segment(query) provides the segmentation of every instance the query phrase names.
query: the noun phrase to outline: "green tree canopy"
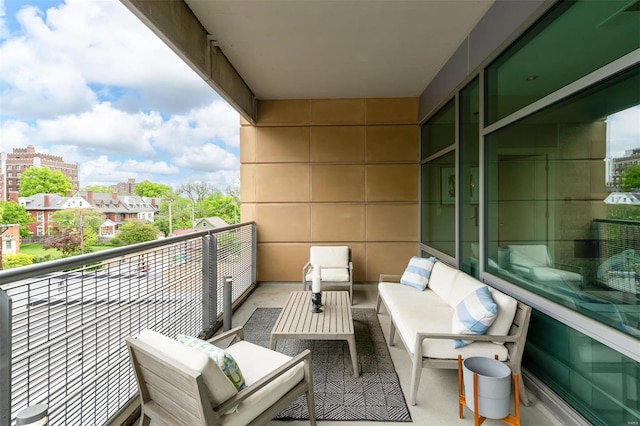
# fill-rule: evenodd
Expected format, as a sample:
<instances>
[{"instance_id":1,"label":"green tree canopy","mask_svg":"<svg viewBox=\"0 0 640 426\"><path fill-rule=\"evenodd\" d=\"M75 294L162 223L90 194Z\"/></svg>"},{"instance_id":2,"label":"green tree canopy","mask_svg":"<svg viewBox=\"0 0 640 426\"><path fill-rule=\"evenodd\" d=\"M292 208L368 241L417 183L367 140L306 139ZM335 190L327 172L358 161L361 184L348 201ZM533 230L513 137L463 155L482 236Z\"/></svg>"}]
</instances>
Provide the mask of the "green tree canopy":
<instances>
[{"instance_id":1,"label":"green tree canopy","mask_svg":"<svg viewBox=\"0 0 640 426\"><path fill-rule=\"evenodd\" d=\"M104 220L104 216L101 212L90 209L65 209L54 212L52 219L60 230L71 229L78 231L83 238L85 245L97 243L99 229Z\"/></svg>"},{"instance_id":2,"label":"green tree canopy","mask_svg":"<svg viewBox=\"0 0 640 426\"><path fill-rule=\"evenodd\" d=\"M152 182L148 181L144 181L135 185L135 189L134 190L136 195L144 197L163 197L167 196L172 193L171 188L167 185Z\"/></svg>"},{"instance_id":3,"label":"green tree canopy","mask_svg":"<svg viewBox=\"0 0 640 426\"><path fill-rule=\"evenodd\" d=\"M27 224L33 221L33 219L27 212L25 207L13 201L0 201L0 223L5 224L20 224L20 233L21 237L27 237L30 235Z\"/></svg>"},{"instance_id":4,"label":"green tree canopy","mask_svg":"<svg viewBox=\"0 0 640 426\"><path fill-rule=\"evenodd\" d=\"M627 192L640 189L640 165L632 165L625 169L622 173L620 178L619 183L623 190Z\"/></svg>"},{"instance_id":5,"label":"green tree canopy","mask_svg":"<svg viewBox=\"0 0 640 426\"><path fill-rule=\"evenodd\" d=\"M159 230L153 225L147 222L137 221L129 221L120 226L116 235L113 239L112 242L117 245L129 245L157 239Z\"/></svg>"},{"instance_id":6,"label":"green tree canopy","mask_svg":"<svg viewBox=\"0 0 640 426\"><path fill-rule=\"evenodd\" d=\"M83 188L84 191L91 191L95 193L112 193L113 191L111 187L104 185L90 185Z\"/></svg>"},{"instance_id":7,"label":"green tree canopy","mask_svg":"<svg viewBox=\"0 0 640 426\"><path fill-rule=\"evenodd\" d=\"M62 196L66 195L66 190L73 190L73 186L70 179L59 170L52 170L45 166L43 167L31 167L24 171L21 176L19 182L19 196L28 196L40 193L54 193Z\"/></svg>"},{"instance_id":8,"label":"green tree canopy","mask_svg":"<svg viewBox=\"0 0 640 426\"><path fill-rule=\"evenodd\" d=\"M231 195L226 195L219 193L217 193L206 198L202 203L202 217L207 217L218 216L226 222L230 224L239 223L239 207L236 199Z\"/></svg>"},{"instance_id":9,"label":"green tree canopy","mask_svg":"<svg viewBox=\"0 0 640 426\"><path fill-rule=\"evenodd\" d=\"M190 200L182 197L174 196L164 201L160 205L160 210L158 216L154 219L154 223L164 234L168 236L170 232L169 219L171 216L171 230L184 229L189 229L193 226L192 221L194 214L194 207Z\"/></svg>"}]
</instances>

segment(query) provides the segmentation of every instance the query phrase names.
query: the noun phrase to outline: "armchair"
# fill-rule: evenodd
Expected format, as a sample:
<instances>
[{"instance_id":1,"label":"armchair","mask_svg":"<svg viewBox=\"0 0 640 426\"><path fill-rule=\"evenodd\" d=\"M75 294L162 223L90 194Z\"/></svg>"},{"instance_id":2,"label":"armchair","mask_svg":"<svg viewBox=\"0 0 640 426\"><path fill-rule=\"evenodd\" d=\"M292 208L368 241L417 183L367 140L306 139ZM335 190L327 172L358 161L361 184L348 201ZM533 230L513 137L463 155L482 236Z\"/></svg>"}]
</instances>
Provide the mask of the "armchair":
<instances>
[{"instance_id":1,"label":"armchair","mask_svg":"<svg viewBox=\"0 0 640 426\"><path fill-rule=\"evenodd\" d=\"M540 245L509 245L510 255L510 267L513 272L527 279L537 283L550 285L560 283L572 288L581 288L583 283L583 276L579 273L579 269L571 266L552 262L546 245L538 244ZM574 269L574 271L568 270L569 269Z\"/></svg>"},{"instance_id":2,"label":"armchair","mask_svg":"<svg viewBox=\"0 0 640 426\"><path fill-rule=\"evenodd\" d=\"M302 278L303 290L307 290L311 283L314 265L320 265L321 284L340 284L349 286L351 302L353 305L353 266L351 260L351 252L349 246L311 246L309 260L302 268Z\"/></svg>"},{"instance_id":3,"label":"armchair","mask_svg":"<svg viewBox=\"0 0 640 426\"><path fill-rule=\"evenodd\" d=\"M238 391L219 366L205 353L151 330L144 330L136 337L128 337L126 341L141 397L141 426L152 423L182 425L260 425L268 422L302 394L306 394L310 424L315 425L315 418L311 364L311 354L308 349L293 358L243 340L243 328L235 328L208 341L213 344L235 336L235 343L224 350L235 359L244 377L246 387Z\"/></svg>"}]
</instances>

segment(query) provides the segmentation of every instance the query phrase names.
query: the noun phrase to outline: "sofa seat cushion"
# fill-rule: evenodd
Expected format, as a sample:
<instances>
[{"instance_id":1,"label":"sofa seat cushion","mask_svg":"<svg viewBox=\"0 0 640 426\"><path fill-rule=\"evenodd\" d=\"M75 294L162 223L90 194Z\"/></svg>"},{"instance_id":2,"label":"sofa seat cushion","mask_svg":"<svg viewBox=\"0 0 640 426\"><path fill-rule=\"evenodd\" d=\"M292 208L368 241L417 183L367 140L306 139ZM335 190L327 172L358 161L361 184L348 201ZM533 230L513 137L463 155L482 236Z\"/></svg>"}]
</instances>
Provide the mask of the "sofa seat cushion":
<instances>
[{"instance_id":1,"label":"sofa seat cushion","mask_svg":"<svg viewBox=\"0 0 640 426\"><path fill-rule=\"evenodd\" d=\"M321 281L328 282L349 282L349 270L346 268L326 268L322 267L321 270ZM313 272L306 275L305 279L308 281L312 281Z\"/></svg>"},{"instance_id":2,"label":"sofa seat cushion","mask_svg":"<svg viewBox=\"0 0 640 426\"><path fill-rule=\"evenodd\" d=\"M419 317L423 316L425 311L439 307L449 307L446 303L432 291L428 289L424 291L417 290L415 288L397 283L389 283L383 282L378 284L378 291L380 296L384 301L389 311L394 313L393 317L410 315Z\"/></svg>"},{"instance_id":3,"label":"sofa seat cushion","mask_svg":"<svg viewBox=\"0 0 640 426\"><path fill-rule=\"evenodd\" d=\"M304 365L301 363L249 397L240 404L235 412L227 414L221 417L222 424L227 426L236 425L245 425L249 423L277 401L304 379ZM231 354L238 364L243 374L246 383L249 387L290 360L291 357L245 341L240 341L225 349ZM261 362L256 362L257 358Z\"/></svg>"},{"instance_id":4,"label":"sofa seat cushion","mask_svg":"<svg viewBox=\"0 0 640 426\"><path fill-rule=\"evenodd\" d=\"M422 310L419 315L412 315L408 312L404 313L396 312L392 314L397 331L405 342L410 353L414 355L414 347L415 337L418 332L423 332L451 334L451 323L454 309L443 303L437 307ZM491 342L476 342L458 349L453 349L453 340L439 339L425 339L422 345L423 357L442 359L457 359L458 353L464 358L475 356L494 357L497 353L499 361L506 361L508 357L508 351L504 345Z\"/></svg>"}]
</instances>

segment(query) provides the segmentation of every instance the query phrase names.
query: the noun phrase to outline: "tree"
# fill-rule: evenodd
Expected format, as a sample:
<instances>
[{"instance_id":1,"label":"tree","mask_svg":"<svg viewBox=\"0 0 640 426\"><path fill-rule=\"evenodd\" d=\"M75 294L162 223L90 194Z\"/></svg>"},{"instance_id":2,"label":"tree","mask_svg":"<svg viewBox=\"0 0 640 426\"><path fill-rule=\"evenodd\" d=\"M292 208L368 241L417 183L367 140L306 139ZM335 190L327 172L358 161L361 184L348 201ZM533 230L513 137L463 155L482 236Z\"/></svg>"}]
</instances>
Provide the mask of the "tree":
<instances>
[{"instance_id":1,"label":"tree","mask_svg":"<svg viewBox=\"0 0 640 426\"><path fill-rule=\"evenodd\" d=\"M13 201L0 201L0 224L20 224L20 236L24 238L30 235L27 224L33 221L33 218L27 213L26 208Z\"/></svg>"},{"instance_id":2,"label":"tree","mask_svg":"<svg viewBox=\"0 0 640 426\"><path fill-rule=\"evenodd\" d=\"M154 225L167 236L169 235L172 230L181 229L188 229L192 228L193 208L191 201L185 198L176 196L172 196L160 204L160 208L158 216L154 220ZM171 218L171 227L169 224L169 218Z\"/></svg>"},{"instance_id":3,"label":"tree","mask_svg":"<svg viewBox=\"0 0 640 426\"><path fill-rule=\"evenodd\" d=\"M59 170L52 170L45 166L43 167L31 167L24 171L21 176L19 182L19 196L28 196L40 193L58 194L62 196L66 195L66 191L74 189L70 179Z\"/></svg>"},{"instance_id":4,"label":"tree","mask_svg":"<svg viewBox=\"0 0 640 426\"><path fill-rule=\"evenodd\" d=\"M198 205L208 197L213 194L220 193L220 191L212 184L205 182L191 182L184 184L180 185L176 191L177 195L183 195L193 203L194 207L198 206Z\"/></svg>"},{"instance_id":5,"label":"tree","mask_svg":"<svg viewBox=\"0 0 640 426\"><path fill-rule=\"evenodd\" d=\"M80 233L77 229L67 228L58 231L55 235L46 239L43 244L43 248L47 249L54 248L62 252L64 257L68 257L73 255L78 254L82 251L82 237Z\"/></svg>"},{"instance_id":6,"label":"tree","mask_svg":"<svg viewBox=\"0 0 640 426\"><path fill-rule=\"evenodd\" d=\"M235 198L230 195L225 195L218 193L208 197L207 199L202 202L203 210L203 217L218 216L226 222L232 224L239 222L239 209Z\"/></svg>"},{"instance_id":7,"label":"tree","mask_svg":"<svg viewBox=\"0 0 640 426\"><path fill-rule=\"evenodd\" d=\"M170 187L166 185L147 181L136 184L134 190L136 195L144 197L164 197L169 195L172 191Z\"/></svg>"},{"instance_id":8,"label":"tree","mask_svg":"<svg viewBox=\"0 0 640 426\"><path fill-rule=\"evenodd\" d=\"M91 191L95 193L111 193L113 192L112 188L109 187L105 185L90 185L83 188L84 191Z\"/></svg>"},{"instance_id":9,"label":"tree","mask_svg":"<svg viewBox=\"0 0 640 426\"><path fill-rule=\"evenodd\" d=\"M54 212L52 219L60 230L67 229L73 229L78 231L83 238L84 245L95 244L98 240L98 235L99 229L104 220L104 215L100 212L90 209L65 209Z\"/></svg>"},{"instance_id":10,"label":"tree","mask_svg":"<svg viewBox=\"0 0 640 426\"><path fill-rule=\"evenodd\" d=\"M619 183L625 192L629 192L631 191L640 189L640 165L631 165L623 171L619 180Z\"/></svg>"},{"instance_id":11,"label":"tree","mask_svg":"<svg viewBox=\"0 0 640 426\"><path fill-rule=\"evenodd\" d=\"M112 242L117 245L129 245L157 239L158 233L158 228L149 223L140 221L131 221L125 223L119 227L116 237L113 238Z\"/></svg>"}]
</instances>

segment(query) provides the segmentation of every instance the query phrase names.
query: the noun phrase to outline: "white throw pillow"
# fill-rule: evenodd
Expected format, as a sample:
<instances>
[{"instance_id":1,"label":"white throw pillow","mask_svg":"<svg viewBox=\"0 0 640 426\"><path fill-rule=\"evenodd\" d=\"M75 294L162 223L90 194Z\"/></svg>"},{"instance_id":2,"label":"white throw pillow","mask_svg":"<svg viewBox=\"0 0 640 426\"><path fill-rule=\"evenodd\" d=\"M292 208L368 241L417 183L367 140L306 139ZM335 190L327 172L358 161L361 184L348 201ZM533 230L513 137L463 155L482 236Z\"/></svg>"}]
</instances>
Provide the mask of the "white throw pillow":
<instances>
[{"instance_id":1,"label":"white throw pillow","mask_svg":"<svg viewBox=\"0 0 640 426\"><path fill-rule=\"evenodd\" d=\"M488 286L483 286L468 295L455 307L455 311L452 320L452 334L471 334L480 335L485 333L495 320L498 311L496 303L492 299ZM454 348L460 348L468 345L474 341L457 339L454 342Z\"/></svg>"},{"instance_id":2,"label":"white throw pillow","mask_svg":"<svg viewBox=\"0 0 640 426\"><path fill-rule=\"evenodd\" d=\"M400 283L411 286L419 290L423 291L427 288L432 268L436 261L436 257L425 258L413 256L410 261L401 278Z\"/></svg>"}]
</instances>

